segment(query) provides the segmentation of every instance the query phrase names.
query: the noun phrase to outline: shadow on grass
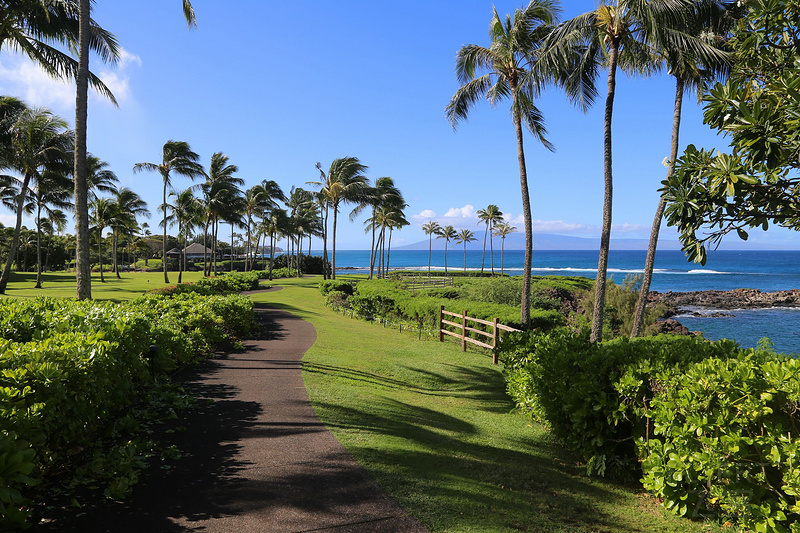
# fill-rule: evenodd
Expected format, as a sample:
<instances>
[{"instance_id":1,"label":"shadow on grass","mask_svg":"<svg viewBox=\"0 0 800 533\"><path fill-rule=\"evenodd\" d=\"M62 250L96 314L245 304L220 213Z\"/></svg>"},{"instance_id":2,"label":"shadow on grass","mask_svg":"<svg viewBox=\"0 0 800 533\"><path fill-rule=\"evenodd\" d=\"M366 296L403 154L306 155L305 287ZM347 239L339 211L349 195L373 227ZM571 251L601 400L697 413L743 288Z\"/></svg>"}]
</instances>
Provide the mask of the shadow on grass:
<instances>
[{"instance_id":1,"label":"shadow on grass","mask_svg":"<svg viewBox=\"0 0 800 533\"><path fill-rule=\"evenodd\" d=\"M478 428L463 420L434 410L387 398L382 398L361 409L316 401L315 407L329 426L357 436L348 448L402 504L425 512L418 514L432 529L454 531L477 530L489 525L491 530L548 531L591 531L636 532L644 530L629 524L619 524L591 502L614 503L620 496L609 486L586 479L564 450L546 439L527 450L514 449L518 444L479 434ZM367 432L393 437L379 448L371 448Z\"/></svg>"}]
</instances>

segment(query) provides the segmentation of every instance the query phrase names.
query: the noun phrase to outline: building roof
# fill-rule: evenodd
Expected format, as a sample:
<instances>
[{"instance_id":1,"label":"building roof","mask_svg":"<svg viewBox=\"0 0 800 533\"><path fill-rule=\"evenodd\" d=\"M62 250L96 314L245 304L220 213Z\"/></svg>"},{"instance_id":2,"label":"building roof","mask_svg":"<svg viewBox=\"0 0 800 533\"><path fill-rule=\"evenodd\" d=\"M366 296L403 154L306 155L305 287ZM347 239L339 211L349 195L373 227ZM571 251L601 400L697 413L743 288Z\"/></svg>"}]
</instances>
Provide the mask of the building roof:
<instances>
[{"instance_id":1,"label":"building roof","mask_svg":"<svg viewBox=\"0 0 800 533\"><path fill-rule=\"evenodd\" d=\"M192 243L185 248L184 251L187 254L201 255L204 254L211 254L211 250L198 243Z\"/></svg>"}]
</instances>

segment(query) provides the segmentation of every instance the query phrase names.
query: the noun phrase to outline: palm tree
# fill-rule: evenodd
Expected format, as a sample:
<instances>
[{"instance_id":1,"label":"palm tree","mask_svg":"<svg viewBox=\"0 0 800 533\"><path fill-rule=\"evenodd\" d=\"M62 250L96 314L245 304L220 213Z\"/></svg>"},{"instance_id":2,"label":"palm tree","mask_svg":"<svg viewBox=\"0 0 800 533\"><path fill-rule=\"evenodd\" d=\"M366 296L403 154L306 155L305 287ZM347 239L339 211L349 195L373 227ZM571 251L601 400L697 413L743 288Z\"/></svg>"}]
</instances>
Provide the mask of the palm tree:
<instances>
[{"instance_id":1,"label":"palm tree","mask_svg":"<svg viewBox=\"0 0 800 533\"><path fill-rule=\"evenodd\" d=\"M431 262L432 240L434 234L438 235L441 229L441 227L438 223L433 221L429 221L429 223L421 225L425 234L429 236L429 258L428 273L428 277L430 277L431 269Z\"/></svg>"},{"instance_id":2,"label":"palm tree","mask_svg":"<svg viewBox=\"0 0 800 533\"><path fill-rule=\"evenodd\" d=\"M221 152L217 152L212 155L205 181L195 186L202 191L204 198L204 203L206 214L204 229L204 245L206 244L209 226L211 230L211 245L213 268L209 263L208 259L204 261L204 275L210 275L213 270L216 275L216 266L218 231L219 220L230 220L237 213L243 210L242 205L244 201L239 187L244 184L244 179L232 176L239 170L237 166L229 163L229 157Z\"/></svg>"},{"instance_id":3,"label":"palm tree","mask_svg":"<svg viewBox=\"0 0 800 533\"><path fill-rule=\"evenodd\" d=\"M26 108L19 113L9 132L11 144L10 148L14 155L12 160L3 161L3 167L19 172L22 176L16 199L16 222L7 260L0 276L0 294L5 294L11 268L11 264L16 255L19 240L25 201L30 192L28 187L40 179L47 166L67 158L72 148L71 132L66 129L66 122L45 109L34 108L30 109Z\"/></svg>"},{"instance_id":4,"label":"palm tree","mask_svg":"<svg viewBox=\"0 0 800 533\"><path fill-rule=\"evenodd\" d=\"M115 173L108 169L108 163L90 154L87 154L87 194L90 201L97 199L97 192L114 193L117 189L118 179Z\"/></svg>"},{"instance_id":5,"label":"palm tree","mask_svg":"<svg viewBox=\"0 0 800 533\"><path fill-rule=\"evenodd\" d=\"M185 189L181 191L171 191L170 196L174 198L172 206L172 218L178 223L178 236L182 241L182 254L179 266L178 283L182 283L182 273L186 266L186 257L185 250L187 243L187 236L192 229L202 223L202 219L203 207L201 202L193 193L191 189Z\"/></svg>"},{"instance_id":6,"label":"palm tree","mask_svg":"<svg viewBox=\"0 0 800 533\"><path fill-rule=\"evenodd\" d=\"M112 230L112 268L117 278L120 279L119 267L117 257L118 244L120 235L125 234L130 235L138 226L137 221L137 217L141 216L150 217L150 212L147 208L147 203L136 193L128 188L123 188L114 192L111 199L112 207L112 212L109 220L109 224Z\"/></svg>"},{"instance_id":7,"label":"palm tree","mask_svg":"<svg viewBox=\"0 0 800 533\"><path fill-rule=\"evenodd\" d=\"M477 241L472 231L468 229L460 229L455 238L455 243L463 243L464 247L464 272L466 272L466 248L468 243L472 242Z\"/></svg>"},{"instance_id":8,"label":"palm tree","mask_svg":"<svg viewBox=\"0 0 800 533\"><path fill-rule=\"evenodd\" d=\"M112 201L106 198L99 198L91 202L90 207L91 218L94 224L92 228L97 232L98 242L98 257L100 273L100 280L104 283L103 263L102 254L102 231L109 225L114 214L114 207Z\"/></svg>"},{"instance_id":9,"label":"palm tree","mask_svg":"<svg viewBox=\"0 0 800 533\"><path fill-rule=\"evenodd\" d=\"M78 2L77 20L78 24L77 38L78 60L76 74L75 156L74 163L76 224L76 239L77 243L76 262L77 294L78 299L91 299L91 275L89 261L89 243L86 176L86 159L87 153L86 144L88 105L88 83L91 75L89 71L89 48L95 50L103 61L116 61L120 55L117 44L112 35L102 31L90 19L91 0L66 0L68 5L73 6ZM183 13L190 28L196 26L195 14L190 0L182 0ZM164 276L167 283L166 256L164 256ZM166 191L163 200L166 217ZM97 36L105 36L102 40Z\"/></svg>"},{"instance_id":10,"label":"palm tree","mask_svg":"<svg viewBox=\"0 0 800 533\"><path fill-rule=\"evenodd\" d=\"M333 160L327 174L320 169L323 181L317 182L310 182L314 185L318 186L328 199L333 212L332 244L331 279L336 279L336 233L338 213L340 205L344 203L359 203L365 198L368 187L366 177L364 173L368 167L364 165L355 157L346 157Z\"/></svg>"},{"instance_id":11,"label":"palm tree","mask_svg":"<svg viewBox=\"0 0 800 533\"><path fill-rule=\"evenodd\" d=\"M495 204L489 204L486 209L479 210L477 213L478 217L486 226L484 238L483 253L481 269L481 274L483 274L486 243L487 236L490 244L490 258L492 274L494 274L493 265L493 247L492 232L494 225L503 221L503 214Z\"/></svg>"},{"instance_id":12,"label":"palm tree","mask_svg":"<svg viewBox=\"0 0 800 533\"><path fill-rule=\"evenodd\" d=\"M162 220L163 228L162 254L164 279L165 283L170 283L167 271L167 205L167 189L171 184L171 174L173 173L193 179L204 175L203 167L198 163L199 155L192 151L188 143L181 141L175 141L169 140L162 147L162 163L136 163L133 168L133 172L150 171L160 172L163 182L163 189L162 204L163 216Z\"/></svg>"},{"instance_id":13,"label":"palm tree","mask_svg":"<svg viewBox=\"0 0 800 533\"><path fill-rule=\"evenodd\" d=\"M269 216L261 221L260 230L267 234L270 239L270 260L268 278L272 280L272 272L274 264L274 254L276 239L286 225L288 218L287 212L284 209L276 208L269 212Z\"/></svg>"},{"instance_id":14,"label":"palm tree","mask_svg":"<svg viewBox=\"0 0 800 533\"><path fill-rule=\"evenodd\" d=\"M727 62L723 58L705 54L702 58L682 47L672 45L661 50L661 57L676 82L670 156L665 182L669 181L673 174L678 154L682 103L684 94L698 90L704 83L727 74ZM684 31L696 37L701 36L713 46L718 35L725 34L732 21L725 6L714 0L695 4L694 9L685 21ZM631 338L641 336L645 311L651 283L660 228L666 205L665 197L661 194L652 226L644 271L631 330Z\"/></svg>"},{"instance_id":15,"label":"palm tree","mask_svg":"<svg viewBox=\"0 0 800 533\"><path fill-rule=\"evenodd\" d=\"M271 211L278 208L277 200L285 201L286 197L277 182L270 180L263 180L258 186L257 194L261 199L262 208L258 210L257 214L261 220L261 225L269 215ZM255 250L257 255L260 244L260 238L263 232L256 230L256 237ZM251 264L251 270L255 263L255 255Z\"/></svg>"},{"instance_id":16,"label":"palm tree","mask_svg":"<svg viewBox=\"0 0 800 533\"><path fill-rule=\"evenodd\" d=\"M37 228L36 246L37 250L37 275L35 288L42 288L42 266L41 247L43 212L49 216L53 209L69 209L73 206L70 201L71 195L72 182L69 178L68 158L69 154L64 153L64 158L41 174L35 184L29 188L25 209L26 213L35 213L35 221Z\"/></svg>"},{"instance_id":17,"label":"palm tree","mask_svg":"<svg viewBox=\"0 0 800 533\"><path fill-rule=\"evenodd\" d=\"M396 207L402 210L406 206L402 194L395 185L392 177L381 177L376 179L375 186L368 189L364 201L358 205L351 213L350 218L352 221L365 207L372 207L371 219L375 220L377 217L377 212L382 208ZM376 229L380 226L376 224L370 224L372 235L371 253L370 260L370 270L369 279L373 277L373 272L378 250L376 243Z\"/></svg>"},{"instance_id":18,"label":"palm tree","mask_svg":"<svg viewBox=\"0 0 800 533\"><path fill-rule=\"evenodd\" d=\"M565 82L572 99L581 103L590 102L596 94L594 80L601 65L606 67L608 74L604 121L604 189L603 218L590 341L599 343L602 339L613 202L612 147L611 127L616 86L616 75L618 67L627 72L647 75L659 68L658 53L670 43L682 42L691 50L698 51L703 48L702 43L678 29L685 18L687 4L668 0L605 0L594 10L583 14L563 23L552 32L544 46L546 57L561 57L578 53L580 57L577 62L579 66Z\"/></svg>"},{"instance_id":19,"label":"palm tree","mask_svg":"<svg viewBox=\"0 0 800 533\"><path fill-rule=\"evenodd\" d=\"M532 222L528 182L523 143L523 124L548 149L552 150L552 145L543 137L546 133L542 114L533 102L539 95L544 82L548 80L547 73L535 66L536 55L555 18L555 8L549 0L532 0L525 9L516 9L513 17L507 16L503 21L494 8L489 32L492 42L488 48L475 45L465 45L459 51L456 58L456 74L462 86L456 91L446 109L446 115L453 127L460 121L466 119L471 108L482 98L486 98L492 106L508 96L511 100L512 118L516 133L522 202L526 237L526 245L521 302L521 323L524 330L530 326L530 293L532 250ZM485 71L483 75L476 77L476 70Z\"/></svg>"},{"instance_id":20,"label":"palm tree","mask_svg":"<svg viewBox=\"0 0 800 533\"><path fill-rule=\"evenodd\" d=\"M504 241L508 235L517 231L517 228L509 225L508 223L502 222L495 226L493 234L501 237L501 273L504 273Z\"/></svg>"},{"instance_id":21,"label":"palm tree","mask_svg":"<svg viewBox=\"0 0 800 533\"><path fill-rule=\"evenodd\" d=\"M445 239L444 259L445 276L447 276L448 271L447 266L447 251L449 242L457 237L457 234L455 230L452 225L447 225L439 230L437 234L437 239L441 238Z\"/></svg>"}]
</instances>

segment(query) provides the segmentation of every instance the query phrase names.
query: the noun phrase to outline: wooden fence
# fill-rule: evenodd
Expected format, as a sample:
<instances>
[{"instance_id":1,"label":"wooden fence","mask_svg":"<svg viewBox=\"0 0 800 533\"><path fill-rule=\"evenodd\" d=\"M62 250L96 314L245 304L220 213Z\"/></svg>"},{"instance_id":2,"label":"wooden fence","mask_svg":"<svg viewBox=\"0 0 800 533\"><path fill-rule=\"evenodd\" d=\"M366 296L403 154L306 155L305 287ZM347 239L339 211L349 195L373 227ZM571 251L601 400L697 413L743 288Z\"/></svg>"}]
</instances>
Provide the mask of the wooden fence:
<instances>
[{"instance_id":1,"label":"wooden fence","mask_svg":"<svg viewBox=\"0 0 800 533\"><path fill-rule=\"evenodd\" d=\"M438 287L451 287L454 285L452 277L402 277L403 280L406 284L406 288L410 290L426 289Z\"/></svg>"},{"instance_id":2,"label":"wooden fence","mask_svg":"<svg viewBox=\"0 0 800 533\"><path fill-rule=\"evenodd\" d=\"M444 342L444 336L447 335L461 339L462 351L466 351L467 342L471 344L492 350L493 364L498 364L498 359L496 349L500 336L500 331L515 332L521 331L499 323L499 319L495 317L493 321L489 321L467 316L466 310L460 314L446 311L442 305L440 308L440 321L439 338L440 342ZM468 326L468 322L484 325L492 328L491 333L477 328ZM492 343L490 344L468 336L470 332L486 338ZM461 319L460 323L445 319L445 316ZM448 330L444 326L450 326L459 329L461 333Z\"/></svg>"}]
</instances>

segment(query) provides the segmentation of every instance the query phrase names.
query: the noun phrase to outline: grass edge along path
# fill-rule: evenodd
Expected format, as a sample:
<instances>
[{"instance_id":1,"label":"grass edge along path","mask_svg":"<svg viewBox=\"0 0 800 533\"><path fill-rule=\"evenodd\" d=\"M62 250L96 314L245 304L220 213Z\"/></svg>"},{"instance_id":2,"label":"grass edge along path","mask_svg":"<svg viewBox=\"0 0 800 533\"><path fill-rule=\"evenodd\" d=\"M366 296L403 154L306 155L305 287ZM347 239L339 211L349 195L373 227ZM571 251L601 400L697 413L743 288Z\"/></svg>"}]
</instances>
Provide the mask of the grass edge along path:
<instances>
[{"instance_id":1,"label":"grass edge along path","mask_svg":"<svg viewBox=\"0 0 800 533\"><path fill-rule=\"evenodd\" d=\"M586 477L581 467L537 424L524 415L511 413L513 405L505 394L502 375L487 356L472 352L462 353L457 345L406 333L340 315L324 307L317 287L321 278L276 281L284 290L253 295L253 299L288 311L314 324L318 340L303 359L303 380L317 415L349 452L360 462L389 494L433 532L678 532L723 531L718 525L672 516L640 490Z\"/></svg>"}]
</instances>

